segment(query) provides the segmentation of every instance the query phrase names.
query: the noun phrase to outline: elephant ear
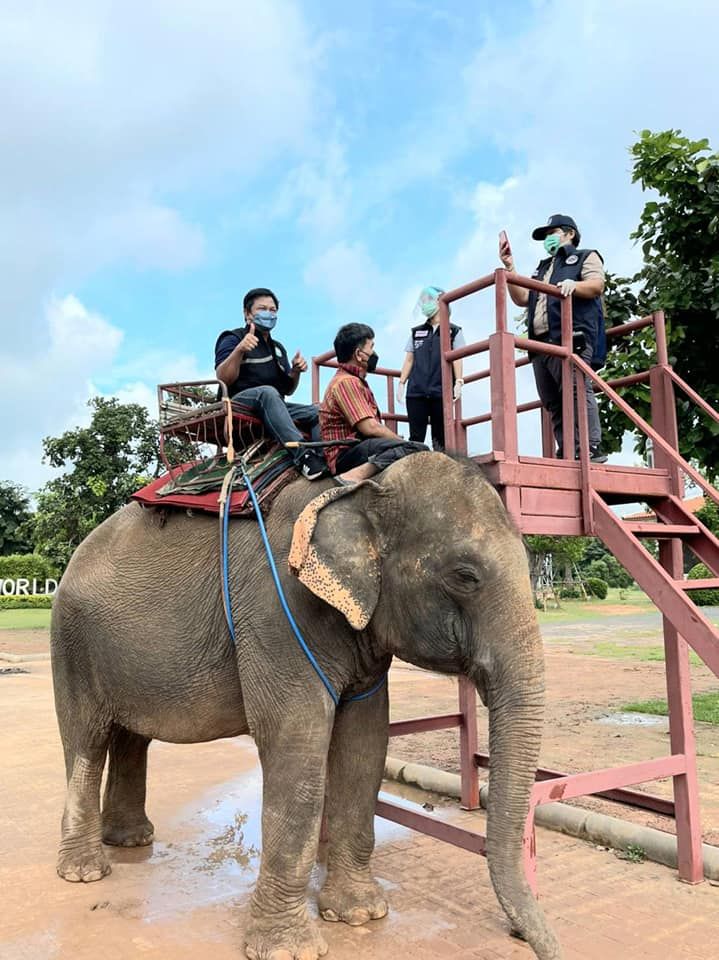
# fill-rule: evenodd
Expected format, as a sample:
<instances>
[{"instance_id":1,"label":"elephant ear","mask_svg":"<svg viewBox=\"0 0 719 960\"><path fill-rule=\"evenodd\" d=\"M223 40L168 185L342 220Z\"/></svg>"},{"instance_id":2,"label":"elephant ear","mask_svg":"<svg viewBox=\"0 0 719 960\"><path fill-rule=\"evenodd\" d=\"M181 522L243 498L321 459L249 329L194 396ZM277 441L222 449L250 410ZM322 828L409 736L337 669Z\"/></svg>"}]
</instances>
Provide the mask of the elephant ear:
<instances>
[{"instance_id":1,"label":"elephant ear","mask_svg":"<svg viewBox=\"0 0 719 960\"><path fill-rule=\"evenodd\" d=\"M363 630L371 619L379 597L381 577L380 540L373 519L376 515L376 500L382 495L380 486L371 481L364 481L353 486L330 488L311 501L302 511L295 523L288 561L291 572L314 594L341 612L355 630Z\"/></svg>"}]
</instances>

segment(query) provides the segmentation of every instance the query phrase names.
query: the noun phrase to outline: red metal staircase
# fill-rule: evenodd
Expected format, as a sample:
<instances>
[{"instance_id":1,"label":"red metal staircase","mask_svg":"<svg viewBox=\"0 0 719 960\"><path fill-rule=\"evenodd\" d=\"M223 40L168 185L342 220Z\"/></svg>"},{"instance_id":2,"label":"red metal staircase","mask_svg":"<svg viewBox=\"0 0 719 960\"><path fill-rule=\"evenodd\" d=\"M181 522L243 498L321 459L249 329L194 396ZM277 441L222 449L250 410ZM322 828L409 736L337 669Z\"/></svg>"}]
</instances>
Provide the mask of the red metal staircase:
<instances>
[{"instance_id":1,"label":"red metal staircase","mask_svg":"<svg viewBox=\"0 0 719 960\"><path fill-rule=\"evenodd\" d=\"M447 447L468 454L467 429L482 423L491 425L491 451L474 457L500 492L509 513L523 534L598 536L655 604L663 616L671 753L665 757L609 769L569 775L549 770L538 770L525 837L525 862L530 883L535 885L533 810L537 804L594 793L671 814L676 818L679 877L694 884L704 879L688 652L690 646L719 677L719 631L690 599L690 590L719 586L719 540L682 505L685 475L719 504L719 493L679 454L674 389L676 385L707 415L719 422L719 414L687 385L669 366L663 312L607 330L607 337L623 336L652 325L656 335L656 361L652 368L612 382L605 381L572 352L571 298L562 299L562 342L559 346L516 336L507 330L507 283L559 297L559 288L497 269L493 274L444 294L440 302L440 331L443 360L443 398ZM576 383L578 399L575 412L572 390L563 389L563 435L573 436L576 411L580 452L576 459L556 460L548 418L542 410L543 457L521 456L518 447L517 414L542 408L539 402L517 404L516 370L531 361L516 357L517 350L561 356L564 384ZM591 464L584 395L585 378L590 387L614 404L653 442L653 468ZM476 693L469 681L460 680L458 713L440 717L426 717L391 725L391 736L457 726L460 731L463 808L479 807L478 766L487 766L488 756L477 752ZM452 351L449 336L449 304L493 287L497 328L489 338ZM472 383L490 380L490 411L464 418L460 402L452 403L452 361L485 353L489 354L488 368L465 375L465 394ZM484 852L483 838L383 801L378 806L378 814L476 852ZM624 385L648 381L651 395L651 425L641 418L616 392ZM686 544L715 576L701 581L683 580L683 548ZM613 508L620 503L647 502L656 522L634 522L623 519ZM627 786L673 776L674 803ZM387 423L394 427L407 418L394 411L394 385L400 371L385 369L376 371L387 378ZM331 352L313 359L313 400L319 400L321 366L336 366ZM657 559L642 543L648 538L658 542Z\"/></svg>"}]
</instances>

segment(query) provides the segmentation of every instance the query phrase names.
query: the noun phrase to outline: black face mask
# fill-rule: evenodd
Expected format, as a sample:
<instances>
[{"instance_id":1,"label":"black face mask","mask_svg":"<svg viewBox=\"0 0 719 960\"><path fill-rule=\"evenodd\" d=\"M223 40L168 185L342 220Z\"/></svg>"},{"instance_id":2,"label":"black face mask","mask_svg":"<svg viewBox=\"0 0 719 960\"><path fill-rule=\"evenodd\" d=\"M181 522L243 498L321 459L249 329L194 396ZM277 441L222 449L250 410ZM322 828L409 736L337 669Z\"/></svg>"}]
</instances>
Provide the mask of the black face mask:
<instances>
[{"instance_id":1,"label":"black face mask","mask_svg":"<svg viewBox=\"0 0 719 960\"><path fill-rule=\"evenodd\" d=\"M367 373L373 373L378 365L378 356L376 352L373 352L369 357L367 363Z\"/></svg>"}]
</instances>

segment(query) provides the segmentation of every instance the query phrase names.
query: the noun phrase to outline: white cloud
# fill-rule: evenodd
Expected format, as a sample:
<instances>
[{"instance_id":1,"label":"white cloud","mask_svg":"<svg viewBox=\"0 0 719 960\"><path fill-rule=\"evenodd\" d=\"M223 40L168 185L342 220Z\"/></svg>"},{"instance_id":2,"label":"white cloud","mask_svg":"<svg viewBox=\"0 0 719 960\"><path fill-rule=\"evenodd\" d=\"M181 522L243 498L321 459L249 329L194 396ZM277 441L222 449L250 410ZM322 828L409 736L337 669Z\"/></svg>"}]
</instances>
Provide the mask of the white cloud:
<instances>
[{"instance_id":1,"label":"white cloud","mask_svg":"<svg viewBox=\"0 0 719 960\"><path fill-rule=\"evenodd\" d=\"M317 107L316 48L294 0L159 0L118 4L111 0L69 0L63 3L7 1L0 11L0 108L3 148L0 152L0 206L4 223L0 239L0 397L12 423L0 440L4 469L18 470L17 478L34 486L43 468L30 469L26 450L40 451L40 438L76 422L95 382L110 374L122 333L74 299L52 300L53 290L77 289L99 269L123 263L140 270L183 270L201 263L208 245L201 225L180 211L185 194L205 197L253 177L281 152L289 162L304 151ZM135 396L145 395L138 386L145 375L133 378Z\"/></svg>"},{"instance_id":2,"label":"white cloud","mask_svg":"<svg viewBox=\"0 0 719 960\"><path fill-rule=\"evenodd\" d=\"M200 368L195 355L149 348L125 364L117 361L124 333L99 314L90 310L74 295L50 299L45 309L48 338L41 348L29 354L24 365L19 365L6 355L0 354L0 367L5 372L0 384L0 403L4 409L18 412L4 421L3 442L8 451L3 457L2 478L10 478L35 490L56 472L41 463L41 438L88 423L91 415L87 405L88 399L96 395L117 397L124 403L144 404L153 418L157 416L157 383L198 380L214 377L213 370Z\"/></svg>"},{"instance_id":3,"label":"white cloud","mask_svg":"<svg viewBox=\"0 0 719 960\"><path fill-rule=\"evenodd\" d=\"M588 0L571 8L571 19L562 5L540 4L532 25L527 31L489 35L465 70L465 110L475 130L502 149L513 151L519 156L511 190L489 191L475 208L477 227L457 255L458 266L481 249L489 266L496 264L496 231L508 226L518 262L527 270L540 258L528 235L554 211L573 214L583 232L583 243L600 248L612 272L631 272L639 265L639 252L628 239L646 198L630 181L631 160L629 149L643 128L681 127L689 136L712 135L719 119L719 77L705 66L714 61L714 39L719 20L714 0L699 0L676 13L674 5L640 0L630 4L615 0ZM675 70L668 67L679 57L695 66L682 71L680 84ZM563 52L558 57L558 38L563 38Z\"/></svg>"},{"instance_id":4,"label":"white cloud","mask_svg":"<svg viewBox=\"0 0 719 960\"><path fill-rule=\"evenodd\" d=\"M318 158L308 160L290 171L281 185L273 204L273 214L284 218L295 217L298 223L307 229L307 235L323 238L329 234L337 233L345 227L351 195L351 184L343 145L337 139L323 144L321 154Z\"/></svg>"},{"instance_id":5,"label":"white cloud","mask_svg":"<svg viewBox=\"0 0 719 960\"><path fill-rule=\"evenodd\" d=\"M99 259L104 251L108 261L124 260L141 269L177 271L198 265L204 258L206 242L201 228L188 222L173 208L147 201L137 203L109 216L94 226L88 239Z\"/></svg>"},{"instance_id":6,"label":"white cloud","mask_svg":"<svg viewBox=\"0 0 719 960\"><path fill-rule=\"evenodd\" d=\"M0 368L4 372L0 384L0 406L13 414L4 420L2 442L3 450L3 475L34 488L48 476L48 470L41 466L41 438L61 431L89 419L85 404L92 392L91 377L98 371L107 370L111 367L123 338L122 332L100 315L89 310L75 296L69 295L61 299L53 298L47 303L44 313L46 334L42 341L34 343L21 364L4 350L0 354Z\"/></svg>"},{"instance_id":7,"label":"white cloud","mask_svg":"<svg viewBox=\"0 0 719 960\"><path fill-rule=\"evenodd\" d=\"M390 278L383 273L371 256L363 243L339 241L325 250L311 261L305 269L304 278L306 284L326 294L333 303L354 312L378 308L391 293Z\"/></svg>"},{"instance_id":8,"label":"white cloud","mask_svg":"<svg viewBox=\"0 0 719 960\"><path fill-rule=\"evenodd\" d=\"M112 377L114 384L112 390L96 390L104 395L117 397L122 403L135 403L145 406L152 417L156 419L158 415L157 398L157 384L214 379L214 371L209 367L201 370L196 355L174 353L165 349L161 350L151 349L138 354L131 362L115 364L112 370Z\"/></svg>"}]
</instances>

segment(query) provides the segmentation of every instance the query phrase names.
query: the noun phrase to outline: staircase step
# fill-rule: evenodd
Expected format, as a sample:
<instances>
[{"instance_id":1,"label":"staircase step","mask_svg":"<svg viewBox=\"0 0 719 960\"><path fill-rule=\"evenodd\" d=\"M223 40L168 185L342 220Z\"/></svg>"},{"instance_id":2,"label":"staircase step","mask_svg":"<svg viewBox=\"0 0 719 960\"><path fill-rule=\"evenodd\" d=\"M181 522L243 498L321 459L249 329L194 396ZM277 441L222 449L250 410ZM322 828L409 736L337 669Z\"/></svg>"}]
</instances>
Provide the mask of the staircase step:
<instances>
[{"instance_id":1,"label":"staircase step","mask_svg":"<svg viewBox=\"0 0 719 960\"><path fill-rule=\"evenodd\" d=\"M712 578L708 579L697 579L676 581L678 587L683 590L712 589L719 589L719 578Z\"/></svg>"},{"instance_id":2,"label":"staircase step","mask_svg":"<svg viewBox=\"0 0 719 960\"><path fill-rule=\"evenodd\" d=\"M618 517L602 499L596 490L590 492L593 509L595 533L620 562L670 622L674 628L690 645L718 678L719 676L719 630L693 602L687 591L682 589L684 582L674 578L652 555L649 551L642 548L632 533L630 524ZM699 527L686 524L656 524L663 531L688 528L699 532L701 536L688 540L692 550L708 540ZM719 574L719 564L712 563L710 569ZM657 537L656 528L650 535ZM640 524L645 527L652 525Z\"/></svg>"},{"instance_id":3,"label":"staircase step","mask_svg":"<svg viewBox=\"0 0 719 960\"><path fill-rule=\"evenodd\" d=\"M658 539L665 539L690 535L697 535L700 531L695 525L672 524L645 522L627 522L625 525L627 530L639 537Z\"/></svg>"}]
</instances>

